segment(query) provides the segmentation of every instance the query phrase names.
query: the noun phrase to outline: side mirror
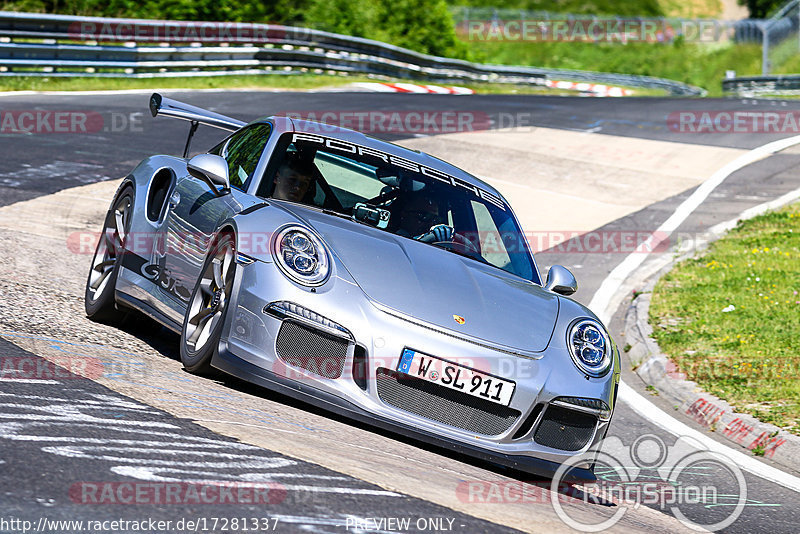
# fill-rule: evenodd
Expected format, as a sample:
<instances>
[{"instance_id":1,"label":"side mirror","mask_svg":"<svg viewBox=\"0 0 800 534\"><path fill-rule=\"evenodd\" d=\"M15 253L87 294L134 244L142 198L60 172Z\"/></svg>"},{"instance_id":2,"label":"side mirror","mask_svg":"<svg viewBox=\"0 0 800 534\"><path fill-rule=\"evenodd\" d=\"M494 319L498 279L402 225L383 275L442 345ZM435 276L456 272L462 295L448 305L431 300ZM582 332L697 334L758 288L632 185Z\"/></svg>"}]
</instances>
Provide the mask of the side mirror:
<instances>
[{"instance_id":1,"label":"side mirror","mask_svg":"<svg viewBox=\"0 0 800 534\"><path fill-rule=\"evenodd\" d=\"M187 164L187 169L190 175L203 181L207 184L218 194L222 194L230 188L230 184L228 170L228 164L226 160L219 156L211 154L200 154L191 158ZM220 191L218 187L222 188Z\"/></svg>"},{"instance_id":2,"label":"side mirror","mask_svg":"<svg viewBox=\"0 0 800 534\"><path fill-rule=\"evenodd\" d=\"M564 295L571 295L577 291L578 287L577 282L573 274L566 268L560 265L553 265L548 272L546 283L544 287L547 290Z\"/></svg>"}]
</instances>

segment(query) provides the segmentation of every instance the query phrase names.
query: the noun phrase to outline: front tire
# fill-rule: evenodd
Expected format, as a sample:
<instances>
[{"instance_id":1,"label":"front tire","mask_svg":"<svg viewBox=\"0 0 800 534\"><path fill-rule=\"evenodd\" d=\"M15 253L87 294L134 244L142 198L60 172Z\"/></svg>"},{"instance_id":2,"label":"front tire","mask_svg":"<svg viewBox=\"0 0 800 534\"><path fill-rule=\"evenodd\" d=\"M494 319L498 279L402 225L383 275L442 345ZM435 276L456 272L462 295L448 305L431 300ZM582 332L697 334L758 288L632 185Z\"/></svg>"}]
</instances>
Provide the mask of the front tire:
<instances>
[{"instance_id":1,"label":"front tire","mask_svg":"<svg viewBox=\"0 0 800 534\"><path fill-rule=\"evenodd\" d=\"M233 236L227 232L220 235L205 261L189 302L182 328L180 350L181 360L187 371L197 374L212 374L211 359L217 350L226 313L231 297L235 271L235 242Z\"/></svg>"},{"instance_id":2,"label":"front tire","mask_svg":"<svg viewBox=\"0 0 800 534\"><path fill-rule=\"evenodd\" d=\"M85 312L90 319L100 322L112 322L120 319L125 315L116 308L115 297L115 288L122 258L125 251L124 246L130 227L133 210L134 192L132 186L126 186L118 196L106 216L102 232L92 262L85 290Z\"/></svg>"}]
</instances>

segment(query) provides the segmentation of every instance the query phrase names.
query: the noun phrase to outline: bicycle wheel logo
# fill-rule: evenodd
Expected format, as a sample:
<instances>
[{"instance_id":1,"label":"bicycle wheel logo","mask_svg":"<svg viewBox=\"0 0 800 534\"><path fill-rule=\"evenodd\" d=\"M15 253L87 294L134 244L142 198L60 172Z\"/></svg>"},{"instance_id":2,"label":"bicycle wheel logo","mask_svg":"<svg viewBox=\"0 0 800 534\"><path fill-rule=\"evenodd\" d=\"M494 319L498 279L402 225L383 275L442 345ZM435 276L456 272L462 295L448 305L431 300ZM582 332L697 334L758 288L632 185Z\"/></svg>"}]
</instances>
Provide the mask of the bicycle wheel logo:
<instances>
[{"instance_id":1,"label":"bicycle wheel logo","mask_svg":"<svg viewBox=\"0 0 800 534\"><path fill-rule=\"evenodd\" d=\"M740 468L724 454L707 449L694 439L681 437L670 447L658 436L647 433L626 446L618 437L609 437L587 451L570 459L560 466L551 483L551 490L556 492L565 485L562 481L572 468L594 465L597 482L580 487L570 495L588 502L607 504L606 510L613 512L590 519L574 507L568 506L564 499L555 499L551 501L555 511L561 520L573 529L585 532L600 532L615 526L630 508L637 509L643 505L671 514L688 528L698 531L717 531L730 526L741 514L747 502L746 482Z\"/></svg>"}]
</instances>

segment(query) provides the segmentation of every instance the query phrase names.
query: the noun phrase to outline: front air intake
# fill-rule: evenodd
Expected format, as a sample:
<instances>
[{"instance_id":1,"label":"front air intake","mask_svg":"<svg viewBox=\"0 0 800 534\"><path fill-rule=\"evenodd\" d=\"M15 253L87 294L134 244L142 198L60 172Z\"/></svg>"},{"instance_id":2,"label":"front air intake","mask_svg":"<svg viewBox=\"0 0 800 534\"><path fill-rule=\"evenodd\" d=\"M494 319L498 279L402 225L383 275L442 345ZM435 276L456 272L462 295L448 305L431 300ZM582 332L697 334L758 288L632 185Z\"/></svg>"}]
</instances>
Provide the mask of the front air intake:
<instances>
[{"instance_id":1,"label":"front air intake","mask_svg":"<svg viewBox=\"0 0 800 534\"><path fill-rule=\"evenodd\" d=\"M594 435L598 419L595 415L590 414L557 406L551 404L547 406L544 414L534 434L534 441L539 444L556 449L567 451L576 451L585 447L590 441Z\"/></svg>"},{"instance_id":2,"label":"front air intake","mask_svg":"<svg viewBox=\"0 0 800 534\"><path fill-rule=\"evenodd\" d=\"M342 375L347 355L348 342L342 338L330 335L291 321L284 321L279 331L276 342L276 351L279 358L286 363L324 377L333 379L338 378Z\"/></svg>"}]
</instances>

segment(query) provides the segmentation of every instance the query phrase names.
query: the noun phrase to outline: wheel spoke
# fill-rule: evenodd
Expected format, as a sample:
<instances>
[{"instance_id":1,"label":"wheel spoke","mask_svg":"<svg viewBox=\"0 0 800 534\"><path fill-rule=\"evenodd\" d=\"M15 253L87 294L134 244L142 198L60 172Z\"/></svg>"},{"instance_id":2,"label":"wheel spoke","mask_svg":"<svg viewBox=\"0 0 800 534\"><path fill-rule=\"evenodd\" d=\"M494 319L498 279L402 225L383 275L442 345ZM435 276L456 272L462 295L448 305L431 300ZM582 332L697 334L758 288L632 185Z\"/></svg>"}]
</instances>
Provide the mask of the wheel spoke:
<instances>
[{"instance_id":1,"label":"wheel spoke","mask_svg":"<svg viewBox=\"0 0 800 534\"><path fill-rule=\"evenodd\" d=\"M228 288L231 284L232 277L234 273L234 261L233 248L227 247L225 251L223 267L224 279L224 285L223 289Z\"/></svg>"},{"instance_id":2,"label":"wheel spoke","mask_svg":"<svg viewBox=\"0 0 800 534\"><path fill-rule=\"evenodd\" d=\"M216 287L220 289L224 288L224 282L222 272L222 261L218 258L214 258L212 261L213 276Z\"/></svg>"},{"instance_id":3,"label":"wheel spoke","mask_svg":"<svg viewBox=\"0 0 800 534\"><path fill-rule=\"evenodd\" d=\"M211 336L211 334L215 329L220 317L221 317L221 313L215 313L204 323L201 334L198 338L195 347L201 347L205 345L208 341Z\"/></svg>"},{"instance_id":4,"label":"wheel spoke","mask_svg":"<svg viewBox=\"0 0 800 534\"><path fill-rule=\"evenodd\" d=\"M100 273L96 280L90 284L91 289L97 293L104 284L113 270L114 269L109 267L105 269L102 273Z\"/></svg>"},{"instance_id":5,"label":"wheel spoke","mask_svg":"<svg viewBox=\"0 0 800 534\"><path fill-rule=\"evenodd\" d=\"M118 208L115 212L115 219L116 231L120 244L123 244L126 236L125 231L125 226L123 214Z\"/></svg>"},{"instance_id":6,"label":"wheel spoke","mask_svg":"<svg viewBox=\"0 0 800 534\"><path fill-rule=\"evenodd\" d=\"M113 228L107 227L104 232L105 246L106 251L115 251L116 249L115 233Z\"/></svg>"},{"instance_id":7,"label":"wheel spoke","mask_svg":"<svg viewBox=\"0 0 800 534\"><path fill-rule=\"evenodd\" d=\"M216 310L212 308L205 308L200 311L189 320L189 324L197 325L204 319L209 315L213 314Z\"/></svg>"},{"instance_id":8,"label":"wheel spoke","mask_svg":"<svg viewBox=\"0 0 800 534\"><path fill-rule=\"evenodd\" d=\"M200 280L199 286L201 293L205 296L209 297L213 297L214 292L211 288L212 280L204 277Z\"/></svg>"},{"instance_id":9,"label":"wheel spoke","mask_svg":"<svg viewBox=\"0 0 800 534\"><path fill-rule=\"evenodd\" d=\"M195 341L195 351L200 347L204 346L217 324L220 313L215 313L207 317L197 329L198 334Z\"/></svg>"},{"instance_id":10,"label":"wheel spoke","mask_svg":"<svg viewBox=\"0 0 800 534\"><path fill-rule=\"evenodd\" d=\"M116 260L112 258L108 258L94 266L93 269L97 272L102 272L109 268L113 266Z\"/></svg>"},{"instance_id":11,"label":"wheel spoke","mask_svg":"<svg viewBox=\"0 0 800 534\"><path fill-rule=\"evenodd\" d=\"M203 320L199 321L199 323L196 327L191 333L187 339L188 344L196 344L197 340L206 324L209 320L210 316L206 316Z\"/></svg>"}]
</instances>

